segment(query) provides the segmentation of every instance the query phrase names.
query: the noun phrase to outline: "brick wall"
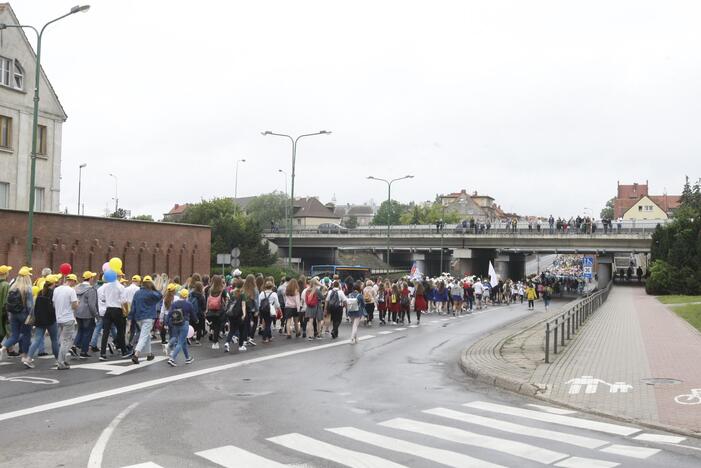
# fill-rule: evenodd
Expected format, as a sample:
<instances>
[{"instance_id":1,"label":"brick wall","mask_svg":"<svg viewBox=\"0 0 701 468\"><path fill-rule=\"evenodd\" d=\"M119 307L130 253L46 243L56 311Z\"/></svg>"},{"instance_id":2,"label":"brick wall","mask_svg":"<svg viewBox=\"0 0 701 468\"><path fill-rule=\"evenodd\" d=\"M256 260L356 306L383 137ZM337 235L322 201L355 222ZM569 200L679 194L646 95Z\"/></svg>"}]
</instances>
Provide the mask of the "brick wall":
<instances>
[{"instance_id":1,"label":"brick wall","mask_svg":"<svg viewBox=\"0 0 701 468\"><path fill-rule=\"evenodd\" d=\"M194 272L210 274L211 227L180 224L160 223L47 213L36 213L34 219L33 266L35 273L39 273L42 268L49 267L56 272L62 263L70 263L77 274L87 270L100 272L103 263L113 257L120 257L123 261L123 270L127 275L160 273L164 272L171 276L179 275L183 280ZM15 274L24 261L27 226L27 212L0 209L0 263L12 266Z\"/></svg>"}]
</instances>

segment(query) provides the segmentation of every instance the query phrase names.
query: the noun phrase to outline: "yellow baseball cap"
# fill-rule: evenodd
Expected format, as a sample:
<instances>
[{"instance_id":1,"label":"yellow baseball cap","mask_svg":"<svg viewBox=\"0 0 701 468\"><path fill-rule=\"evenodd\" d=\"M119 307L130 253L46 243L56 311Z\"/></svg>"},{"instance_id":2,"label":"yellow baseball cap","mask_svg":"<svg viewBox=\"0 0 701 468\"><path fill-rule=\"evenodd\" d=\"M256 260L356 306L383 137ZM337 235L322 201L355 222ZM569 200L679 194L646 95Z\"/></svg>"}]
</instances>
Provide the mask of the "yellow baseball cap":
<instances>
[{"instance_id":1,"label":"yellow baseball cap","mask_svg":"<svg viewBox=\"0 0 701 468\"><path fill-rule=\"evenodd\" d=\"M142 280L140 276L138 275L133 275L131 279L132 281L137 282L141 282Z\"/></svg>"},{"instance_id":2,"label":"yellow baseball cap","mask_svg":"<svg viewBox=\"0 0 701 468\"><path fill-rule=\"evenodd\" d=\"M152 276L147 275L145 277L144 275L142 282L153 282L152 278L150 277Z\"/></svg>"},{"instance_id":3,"label":"yellow baseball cap","mask_svg":"<svg viewBox=\"0 0 701 468\"><path fill-rule=\"evenodd\" d=\"M174 283L169 283L167 286L167 291L176 291L178 287L178 285Z\"/></svg>"},{"instance_id":4,"label":"yellow baseball cap","mask_svg":"<svg viewBox=\"0 0 701 468\"><path fill-rule=\"evenodd\" d=\"M4 265L0 265L0 275L6 275L8 272L12 270L12 267L10 266Z\"/></svg>"},{"instance_id":5,"label":"yellow baseball cap","mask_svg":"<svg viewBox=\"0 0 701 468\"><path fill-rule=\"evenodd\" d=\"M82 274L82 278L85 280L88 280L96 276L98 274L90 271L86 271Z\"/></svg>"},{"instance_id":6,"label":"yellow baseball cap","mask_svg":"<svg viewBox=\"0 0 701 468\"><path fill-rule=\"evenodd\" d=\"M77 283L78 279L77 276L75 274L71 273L71 274L66 275L65 279L68 281L76 281Z\"/></svg>"},{"instance_id":7,"label":"yellow baseball cap","mask_svg":"<svg viewBox=\"0 0 701 468\"><path fill-rule=\"evenodd\" d=\"M189 293L187 289L186 288L182 288L178 293L180 297L184 299L188 297Z\"/></svg>"},{"instance_id":8,"label":"yellow baseball cap","mask_svg":"<svg viewBox=\"0 0 701 468\"><path fill-rule=\"evenodd\" d=\"M59 275L53 274L55 275L48 275L46 276L44 281L43 281L41 286L38 285L40 288L43 287L43 283L46 282L50 283L48 284L53 284L57 283L60 279L60 275Z\"/></svg>"},{"instance_id":9,"label":"yellow baseball cap","mask_svg":"<svg viewBox=\"0 0 701 468\"><path fill-rule=\"evenodd\" d=\"M19 271L18 274L20 276L30 276L32 273L32 267L22 266Z\"/></svg>"}]
</instances>

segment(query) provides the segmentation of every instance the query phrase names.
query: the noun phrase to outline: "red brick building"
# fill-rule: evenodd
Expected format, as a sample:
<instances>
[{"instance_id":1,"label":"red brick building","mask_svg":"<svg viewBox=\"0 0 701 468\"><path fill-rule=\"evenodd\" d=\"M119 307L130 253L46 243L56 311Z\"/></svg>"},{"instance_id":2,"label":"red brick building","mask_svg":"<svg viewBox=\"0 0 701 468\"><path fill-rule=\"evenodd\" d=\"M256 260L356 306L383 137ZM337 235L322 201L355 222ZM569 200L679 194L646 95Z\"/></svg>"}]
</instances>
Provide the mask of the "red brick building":
<instances>
[{"instance_id":1,"label":"red brick building","mask_svg":"<svg viewBox=\"0 0 701 468\"><path fill-rule=\"evenodd\" d=\"M59 265L65 262L71 264L76 273L86 270L101 272L102 264L114 256L123 259L123 269L126 275L141 274L166 273L171 277L177 275L184 279L193 273L210 274L211 230L210 226L202 226L69 215L54 213L35 213L34 226L33 268L36 273L46 266L57 272ZM27 211L0 210L0 263L12 266L15 274L24 262L27 227Z\"/></svg>"},{"instance_id":2,"label":"red brick building","mask_svg":"<svg viewBox=\"0 0 701 468\"><path fill-rule=\"evenodd\" d=\"M617 188L617 195L614 201L614 219L622 217L642 199L645 197L650 200L650 204L654 203L657 207L669 217L673 215L674 210L678 209L680 202L680 196L676 195L649 195L649 188L647 180L645 184L635 183L628 185L618 183Z\"/></svg>"}]
</instances>

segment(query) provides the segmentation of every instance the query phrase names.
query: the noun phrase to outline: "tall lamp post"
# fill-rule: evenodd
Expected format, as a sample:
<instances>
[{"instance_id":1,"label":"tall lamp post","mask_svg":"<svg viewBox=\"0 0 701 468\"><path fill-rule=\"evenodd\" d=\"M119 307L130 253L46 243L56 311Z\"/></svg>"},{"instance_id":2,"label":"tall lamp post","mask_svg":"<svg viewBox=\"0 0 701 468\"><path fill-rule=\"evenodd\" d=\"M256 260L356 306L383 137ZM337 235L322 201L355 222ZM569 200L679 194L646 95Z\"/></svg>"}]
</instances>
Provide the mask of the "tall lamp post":
<instances>
[{"instance_id":1,"label":"tall lamp post","mask_svg":"<svg viewBox=\"0 0 701 468\"><path fill-rule=\"evenodd\" d=\"M288 188L287 181L288 177L287 172L281 169L278 169L278 173L279 173L283 174L285 183L285 195L287 198L288 194ZM286 202L285 207L285 221L288 222L288 205Z\"/></svg>"},{"instance_id":2,"label":"tall lamp post","mask_svg":"<svg viewBox=\"0 0 701 468\"><path fill-rule=\"evenodd\" d=\"M237 198L238 177L239 165L240 162L246 162L246 159L239 159L236 161L235 172L235 193L234 200L238 199Z\"/></svg>"},{"instance_id":3,"label":"tall lamp post","mask_svg":"<svg viewBox=\"0 0 701 468\"><path fill-rule=\"evenodd\" d=\"M388 268L389 270L390 260L390 243L391 207L391 184L397 181L406 179L410 179L414 177L413 175L406 175L406 176L399 178L389 180L372 176L368 176L367 179L381 181L386 183L388 188L387 209L388 209L387 220L387 248L386 257Z\"/></svg>"},{"instance_id":4,"label":"tall lamp post","mask_svg":"<svg viewBox=\"0 0 701 468\"><path fill-rule=\"evenodd\" d=\"M289 135L266 131L260 133L264 136L270 135L287 138L292 142L292 166L291 177L290 200L290 207L288 219L289 236L288 237L288 266L291 270L292 264L292 240L293 236L292 229L292 220L294 212L294 193L296 154L297 143L300 139L306 137L320 135L328 135L332 133L331 131L323 130L318 132L300 135L295 138Z\"/></svg>"},{"instance_id":5,"label":"tall lamp post","mask_svg":"<svg viewBox=\"0 0 701 468\"><path fill-rule=\"evenodd\" d=\"M28 215L28 224L26 248L26 264L30 266L32 262L33 232L33 224L35 197L36 162L37 144L38 117L39 103L39 91L41 63L41 46L43 34L47 26L75 13L87 11L90 7L89 5L73 6L69 12L48 22L39 30L30 25L13 25L4 23L0 23L0 31L9 28L24 28L33 30L37 36L36 49L35 76L33 104L32 148L31 153L30 185Z\"/></svg>"},{"instance_id":6,"label":"tall lamp post","mask_svg":"<svg viewBox=\"0 0 701 468\"><path fill-rule=\"evenodd\" d=\"M109 176L114 178L115 182L115 198L114 196L115 203L115 216L118 210L118 200L119 202L118 195L118 180L117 176L111 173L110 172Z\"/></svg>"},{"instance_id":7,"label":"tall lamp post","mask_svg":"<svg viewBox=\"0 0 701 468\"><path fill-rule=\"evenodd\" d=\"M78 210L77 212L79 216L81 213L81 195L82 175L82 169L86 167L88 163L83 163L79 165L79 175L78 196Z\"/></svg>"}]
</instances>

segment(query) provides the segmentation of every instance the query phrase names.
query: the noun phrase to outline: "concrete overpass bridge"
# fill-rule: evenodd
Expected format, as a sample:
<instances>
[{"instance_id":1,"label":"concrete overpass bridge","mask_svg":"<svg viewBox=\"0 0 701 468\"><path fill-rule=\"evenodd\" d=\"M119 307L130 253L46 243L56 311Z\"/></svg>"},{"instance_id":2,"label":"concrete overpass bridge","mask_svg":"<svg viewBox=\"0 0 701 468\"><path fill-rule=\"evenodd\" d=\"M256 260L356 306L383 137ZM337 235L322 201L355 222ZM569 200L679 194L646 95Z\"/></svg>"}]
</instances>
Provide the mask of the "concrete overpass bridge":
<instances>
[{"instance_id":1,"label":"concrete overpass bridge","mask_svg":"<svg viewBox=\"0 0 701 468\"><path fill-rule=\"evenodd\" d=\"M630 229L605 233L601 231L589 233L518 229L514 230L493 230L482 234L454 227L436 231L435 227L419 227L393 226L390 232L390 256L387 260L387 227L376 227L351 229L343 233L320 233L316 230L294 230L292 258L301 258L305 265L337 263L338 251L360 251L371 252L392 266L408 269L415 260L423 272L434 275L450 269L457 273L467 272L481 274L486 272L489 261L493 262L498 273L504 277L516 278L523 275L526 259L533 255L560 253L590 254L596 256L599 280L608 282L614 257L650 253L652 229L646 228ZM277 245L281 256L287 257L288 232L265 232L265 238Z\"/></svg>"}]
</instances>

